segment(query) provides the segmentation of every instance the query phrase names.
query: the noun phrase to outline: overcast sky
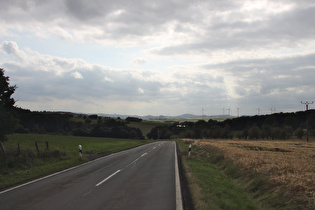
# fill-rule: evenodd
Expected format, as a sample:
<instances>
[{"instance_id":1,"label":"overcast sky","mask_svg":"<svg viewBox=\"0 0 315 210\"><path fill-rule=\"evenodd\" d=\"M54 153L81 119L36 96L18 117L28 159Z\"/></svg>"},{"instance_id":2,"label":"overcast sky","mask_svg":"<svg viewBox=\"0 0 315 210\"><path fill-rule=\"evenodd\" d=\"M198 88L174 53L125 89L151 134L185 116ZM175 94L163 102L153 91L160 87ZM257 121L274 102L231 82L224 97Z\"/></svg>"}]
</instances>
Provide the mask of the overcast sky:
<instances>
[{"instance_id":1,"label":"overcast sky","mask_svg":"<svg viewBox=\"0 0 315 210\"><path fill-rule=\"evenodd\" d=\"M246 1L240 0L132 0L128 1L120 0L53 0L0 0L0 67L5 69L5 74L10 77L10 83L19 86L14 95L18 106L27 109L41 111L66 111L92 113L155 115L177 115L187 113L213 115L221 114L242 115L268 114L276 112L292 112L304 110L305 106L300 101L315 101L315 1L305 0ZM315 103L309 107L315 108Z\"/></svg>"}]
</instances>

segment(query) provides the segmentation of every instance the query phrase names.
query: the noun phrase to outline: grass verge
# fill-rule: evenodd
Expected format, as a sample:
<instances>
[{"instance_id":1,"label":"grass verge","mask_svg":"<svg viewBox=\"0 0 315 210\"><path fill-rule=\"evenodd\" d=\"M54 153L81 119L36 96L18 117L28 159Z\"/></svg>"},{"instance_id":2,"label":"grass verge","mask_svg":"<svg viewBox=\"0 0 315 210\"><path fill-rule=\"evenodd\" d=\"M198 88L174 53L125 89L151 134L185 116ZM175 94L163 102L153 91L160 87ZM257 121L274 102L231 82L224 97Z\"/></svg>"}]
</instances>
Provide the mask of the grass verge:
<instances>
[{"instance_id":1,"label":"grass verge","mask_svg":"<svg viewBox=\"0 0 315 210\"><path fill-rule=\"evenodd\" d=\"M184 168L188 181L189 188L191 192L193 198L193 202L196 209L259 209L259 207L253 199L249 195L244 189L244 187L239 183L237 183L220 171L215 165L210 162L205 154L201 155L192 155L189 157L185 154L188 152L182 152L182 161ZM179 141L179 149L182 151L188 151L188 144L185 144L185 142Z\"/></svg>"},{"instance_id":2,"label":"grass verge","mask_svg":"<svg viewBox=\"0 0 315 210\"><path fill-rule=\"evenodd\" d=\"M41 177L51 173L65 169L88 161L95 158L131 148L147 143L149 142L145 140L99 138L87 137L67 136L57 135L35 134L14 134L8 136L8 141L4 142L5 147L7 152L6 156L0 152L0 190L22 183L26 181ZM79 159L78 145L81 144L83 148L83 158ZM35 142L37 142L39 151L36 150ZM48 142L48 149L46 143L46 142Z\"/></svg>"},{"instance_id":3,"label":"grass verge","mask_svg":"<svg viewBox=\"0 0 315 210\"><path fill-rule=\"evenodd\" d=\"M307 201L297 194L293 196L288 193L290 186L281 186L271 178L271 174L266 172L268 170L256 172L255 168L257 164L250 167L246 167L238 162L244 159L244 156L237 155L231 159L231 153L237 149L223 151L223 150L208 144L202 144L194 142L192 150L192 154L190 157L184 156L182 157L188 176L193 178L191 182L191 190L195 190L198 186L201 190L202 203L200 198L195 198L194 201L197 209L203 209L212 208L212 205L217 205L216 194L209 196L207 191L208 187L211 191L216 185L215 183L211 183L210 179L214 180L215 172L213 172L213 168L219 171L222 175L228 179L242 191L249 196L252 203L256 203L256 208L263 209L313 209L313 200ZM185 141L179 141L179 148L183 151L188 151L188 145L193 142ZM199 208L198 205L202 206L206 204L208 206ZM224 183L222 187L229 186L223 182ZM231 145L236 145L233 141ZM264 150L261 154L265 154ZM222 208L220 207L214 207L215 208ZM241 209L245 209L243 206Z\"/></svg>"}]
</instances>

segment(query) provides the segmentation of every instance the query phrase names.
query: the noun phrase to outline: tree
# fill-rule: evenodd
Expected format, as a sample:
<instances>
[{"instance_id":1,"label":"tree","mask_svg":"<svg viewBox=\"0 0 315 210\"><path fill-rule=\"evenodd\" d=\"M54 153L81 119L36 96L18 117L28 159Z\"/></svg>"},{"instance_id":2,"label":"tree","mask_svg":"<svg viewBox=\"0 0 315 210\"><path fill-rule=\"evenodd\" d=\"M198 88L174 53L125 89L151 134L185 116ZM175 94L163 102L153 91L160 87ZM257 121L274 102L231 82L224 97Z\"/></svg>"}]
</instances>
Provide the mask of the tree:
<instances>
[{"instance_id":1,"label":"tree","mask_svg":"<svg viewBox=\"0 0 315 210\"><path fill-rule=\"evenodd\" d=\"M15 91L17 87L16 85L12 86L9 85L9 78L8 76L4 76L4 69L0 68L0 106L6 109L10 109L14 107L15 102L14 98L11 97L12 95Z\"/></svg>"},{"instance_id":2,"label":"tree","mask_svg":"<svg viewBox=\"0 0 315 210\"><path fill-rule=\"evenodd\" d=\"M4 75L4 69L0 68L0 140L1 148L5 154L5 150L3 145L2 142L6 140L6 135L13 132L14 131L15 123L14 119L11 115L11 110L13 109L15 102L14 98L12 98L12 95L15 91L17 87L16 85L12 86L9 85L9 77Z\"/></svg>"},{"instance_id":3,"label":"tree","mask_svg":"<svg viewBox=\"0 0 315 210\"><path fill-rule=\"evenodd\" d=\"M133 122L142 122L142 119L140 118L132 117L128 117L127 116L126 121Z\"/></svg>"},{"instance_id":4,"label":"tree","mask_svg":"<svg viewBox=\"0 0 315 210\"><path fill-rule=\"evenodd\" d=\"M252 139L259 139L261 136L261 132L260 128L256 125L253 125L250 129L249 127L248 134L249 138Z\"/></svg>"}]
</instances>

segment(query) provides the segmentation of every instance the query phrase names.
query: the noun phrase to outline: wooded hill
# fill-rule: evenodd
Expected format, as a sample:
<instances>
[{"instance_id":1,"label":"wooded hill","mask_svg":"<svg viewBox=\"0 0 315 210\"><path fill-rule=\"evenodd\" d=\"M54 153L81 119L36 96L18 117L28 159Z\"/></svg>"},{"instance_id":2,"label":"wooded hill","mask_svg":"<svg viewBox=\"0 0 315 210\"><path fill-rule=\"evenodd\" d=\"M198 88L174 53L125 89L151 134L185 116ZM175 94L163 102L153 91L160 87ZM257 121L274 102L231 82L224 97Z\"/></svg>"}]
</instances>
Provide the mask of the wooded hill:
<instances>
[{"instance_id":1,"label":"wooded hill","mask_svg":"<svg viewBox=\"0 0 315 210\"><path fill-rule=\"evenodd\" d=\"M40 112L27 110L19 108L14 108L13 114L16 121L15 133L41 133L62 134L80 136L105 137L116 138L120 138L143 139L143 135L140 129L126 126L128 119L124 120L118 118L116 119L108 117L103 117L96 115L92 115L78 114L67 112Z\"/></svg>"},{"instance_id":2,"label":"wooded hill","mask_svg":"<svg viewBox=\"0 0 315 210\"><path fill-rule=\"evenodd\" d=\"M315 110L309 110L292 113L277 113L269 115L244 116L225 120L220 122L212 119L207 121L201 120L194 122L187 121L183 122L176 122L171 125L161 126L154 127L147 136L150 139L192 138L210 138L219 139L217 138L230 139L236 138L243 139L281 139L285 140L293 138L297 138L301 139L307 135L307 127L308 125L309 135L311 138L315 137ZM95 115L78 114L67 112L40 112L27 110L19 108L14 108L13 115L16 120L15 133L41 133L62 134L80 136L105 137L118 138L145 139L140 129L126 125L130 122L147 123L139 118L131 117L125 119L106 117Z\"/></svg>"},{"instance_id":3,"label":"wooded hill","mask_svg":"<svg viewBox=\"0 0 315 210\"><path fill-rule=\"evenodd\" d=\"M203 120L200 120L196 122L189 122L175 123L171 126L161 126L153 128L147 137L151 139L188 138L217 138L230 139L234 138L245 139L281 139L286 140L295 137L301 139L307 135L307 125L308 127L310 137L315 137L315 110L309 110L307 111L303 111L292 113L277 113L270 115L266 115L246 116L230 119L220 122L211 119L207 121Z\"/></svg>"}]
</instances>

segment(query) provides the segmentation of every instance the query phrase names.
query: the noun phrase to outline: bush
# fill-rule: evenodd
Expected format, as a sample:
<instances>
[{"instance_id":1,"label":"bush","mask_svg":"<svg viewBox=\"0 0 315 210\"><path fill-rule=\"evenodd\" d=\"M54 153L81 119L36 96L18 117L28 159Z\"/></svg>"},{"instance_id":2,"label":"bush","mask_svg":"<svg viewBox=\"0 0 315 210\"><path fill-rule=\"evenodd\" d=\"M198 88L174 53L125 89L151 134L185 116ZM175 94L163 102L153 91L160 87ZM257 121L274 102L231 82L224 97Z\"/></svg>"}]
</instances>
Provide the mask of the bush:
<instances>
[{"instance_id":1,"label":"bush","mask_svg":"<svg viewBox=\"0 0 315 210\"><path fill-rule=\"evenodd\" d=\"M0 156L0 171L4 173L5 173L6 169L21 168L26 168L32 166L35 162L37 160L41 160L56 159L58 160L63 159L67 156L66 153L57 149L50 151L49 150L43 151L38 152L40 153L35 153L35 152L29 149L25 149L21 151L7 151L6 155L5 155L1 153Z\"/></svg>"},{"instance_id":2,"label":"bush","mask_svg":"<svg viewBox=\"0 0 315 210\"><path fill-rule=\"evenodd\" d=\"M128 117L127 116L126 121L133 122L142 122L142 119L140 118L132 117Z\"/></svg>"}]
</instances>

